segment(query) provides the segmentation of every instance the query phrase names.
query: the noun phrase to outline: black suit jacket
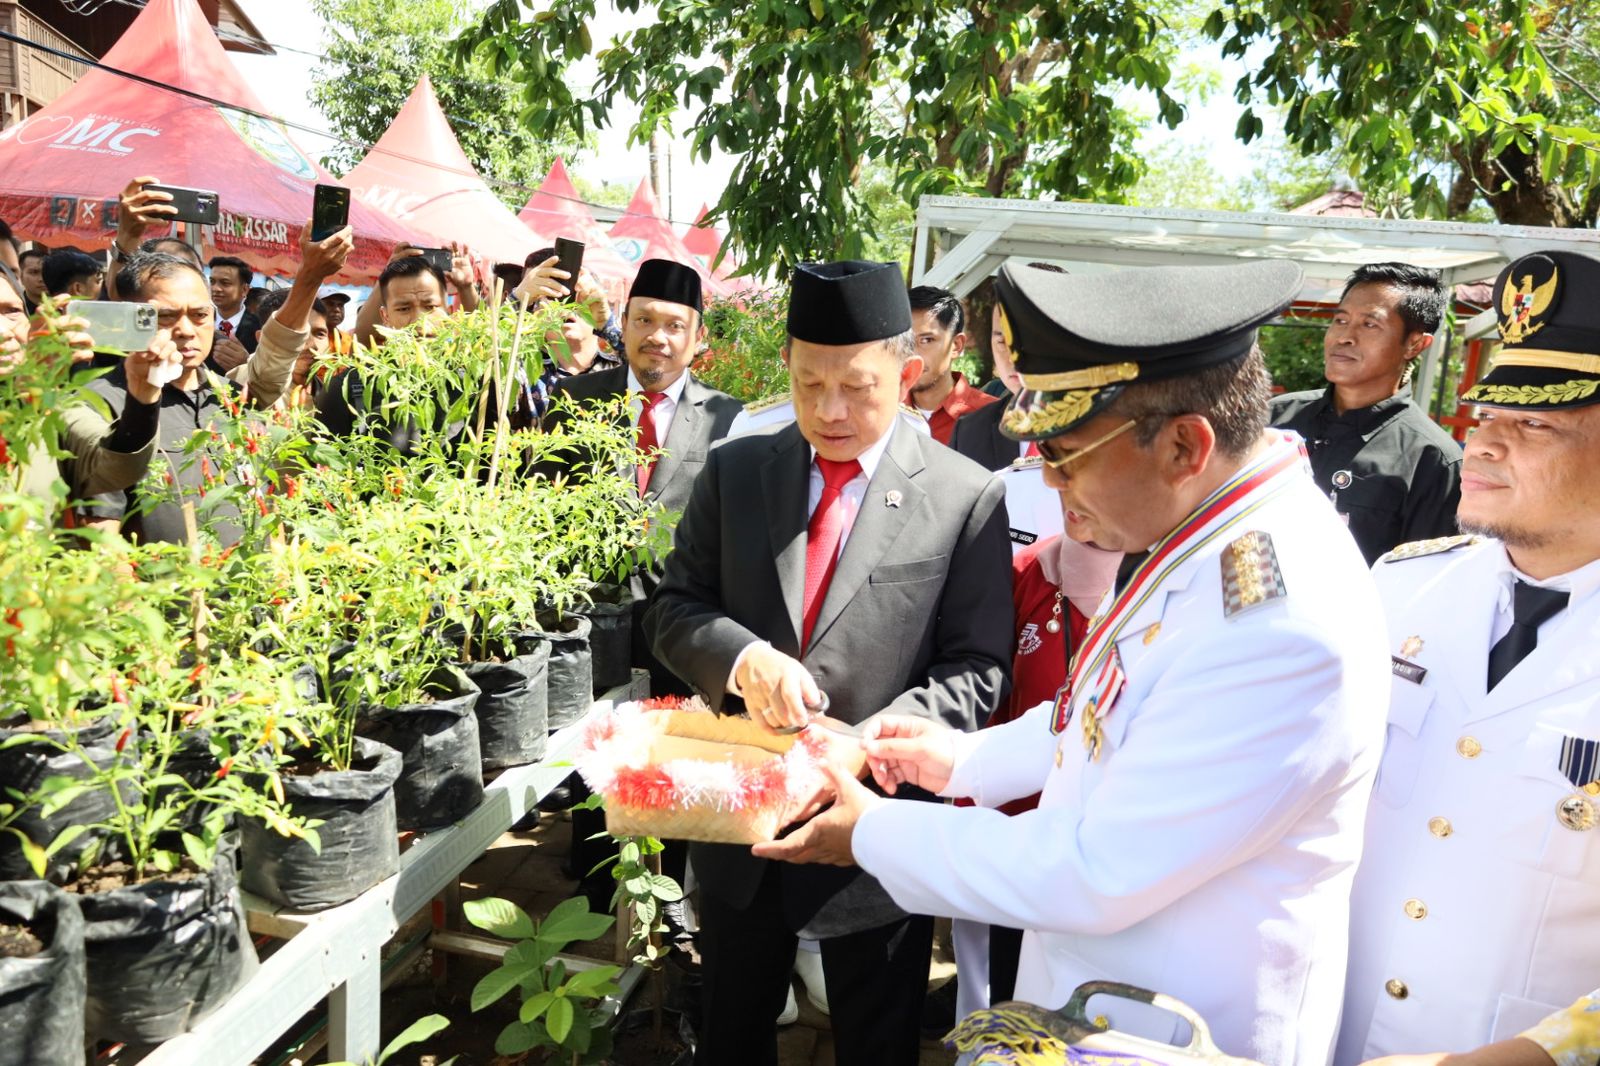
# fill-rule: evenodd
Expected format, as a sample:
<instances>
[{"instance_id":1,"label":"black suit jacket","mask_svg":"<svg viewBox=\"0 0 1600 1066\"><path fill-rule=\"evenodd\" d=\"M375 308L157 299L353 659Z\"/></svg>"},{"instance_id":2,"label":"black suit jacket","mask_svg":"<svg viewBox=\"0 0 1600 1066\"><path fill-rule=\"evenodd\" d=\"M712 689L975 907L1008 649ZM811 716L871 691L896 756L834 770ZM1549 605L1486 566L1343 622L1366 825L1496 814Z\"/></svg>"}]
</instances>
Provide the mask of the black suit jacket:
<instances>
[{"instance_id":1,"label":"black suit jacket","mask_svg":"<svg viewBox=\"0 0 1600 1066\"><path fill-rule=\"evenodd\" d=\"M1000 429L1000 419L1009 405L1008 395L1002 402L987 405L962 417L957 421L949 444L951 448L989 470L996 471L1007 468L1020 454L1018 442L1004 436Z\"/></svg>"},{"instance_id":2,"label":"black suit jacket","mask_svg":"<svg viewBox=\"0 0 1600 1066\"><path fill-rule=\"evenodd\" d=\"M656 656L722 713L740 713L743 702L725 692L736 656L751 642L763 640L804 663L831 698L830 715L856 725L881 712L917 715L969 731L985 720L1001 699L1008 680L1012 610L1008 527L1002 482L930 438L898 427L872 477L817 619L809 648L799 649L805 565L811 449L795 425L729 440L711 453L678 526L663 578L645 614L645 629ZM857 868L784 865L782 872L788 920L795 929L811 936L834 936L883 925L904 915L875 880ZM766 869L744 846L695 845L691 852L701 885L736 907L748 904Z\"/></svg>"}]
</instances>

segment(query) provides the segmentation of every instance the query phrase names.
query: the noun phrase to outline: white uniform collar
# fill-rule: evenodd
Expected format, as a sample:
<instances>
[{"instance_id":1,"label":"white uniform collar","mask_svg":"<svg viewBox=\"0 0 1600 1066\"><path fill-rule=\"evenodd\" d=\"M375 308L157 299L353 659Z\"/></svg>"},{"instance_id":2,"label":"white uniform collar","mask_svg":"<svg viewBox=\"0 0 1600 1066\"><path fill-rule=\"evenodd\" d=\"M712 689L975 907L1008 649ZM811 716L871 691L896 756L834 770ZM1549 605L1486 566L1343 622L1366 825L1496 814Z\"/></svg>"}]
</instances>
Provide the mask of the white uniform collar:
<instances>
[{"instance_id":1,"label":"white uniform collar","mask_svg":"<svg viewBox=\"0 0 1600 1066\"><path fill-rule=\"evenodd\" d=\"M1500 589L1498 597L1498 609L1504 611L1510 609L1513 580L1519 580L1537 587L1563 590L1569 593L1568 607L1576 606L1600 589L1600 559L1594 560L1573 571L1542 580L1533 579L1516 568L1506 552L1504 544L1497 544L1499 567Z\"/></svg>"}]
</instances>

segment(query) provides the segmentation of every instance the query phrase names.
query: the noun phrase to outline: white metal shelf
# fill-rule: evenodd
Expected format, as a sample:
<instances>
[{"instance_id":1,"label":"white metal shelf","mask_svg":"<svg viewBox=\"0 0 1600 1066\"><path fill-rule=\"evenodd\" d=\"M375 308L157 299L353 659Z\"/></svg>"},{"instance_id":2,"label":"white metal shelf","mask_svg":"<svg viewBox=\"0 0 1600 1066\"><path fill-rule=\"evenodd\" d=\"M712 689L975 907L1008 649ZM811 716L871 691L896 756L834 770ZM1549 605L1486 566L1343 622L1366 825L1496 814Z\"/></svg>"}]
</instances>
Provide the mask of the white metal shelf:
<instances>
[{"instance_id":1,"label":"white metal shelf","mask_svg":"<svg viewBox=\"0 0 1600 1066\"><path fill-rule=\"evenodd\" d=\"M580 721L551 735L545 757L538 763L507 769L486 788L483 803L454 826L427 834L402 855L400 872L347 903L312 914L283 913L251 900L251 926L289 937L227 1002L190 1031L164 1043L141 1060L142 1066L248 1066L305 1015L326 999L329 1005L329 1052L333 1060L364 1061L380 1049L381 951L398 929L457 879L462 872L572 771L567 762L589 717L622 701L644 698L648 692L648 675L635 671L629 684L607 691Z\"/></svg>"}]
</instances>

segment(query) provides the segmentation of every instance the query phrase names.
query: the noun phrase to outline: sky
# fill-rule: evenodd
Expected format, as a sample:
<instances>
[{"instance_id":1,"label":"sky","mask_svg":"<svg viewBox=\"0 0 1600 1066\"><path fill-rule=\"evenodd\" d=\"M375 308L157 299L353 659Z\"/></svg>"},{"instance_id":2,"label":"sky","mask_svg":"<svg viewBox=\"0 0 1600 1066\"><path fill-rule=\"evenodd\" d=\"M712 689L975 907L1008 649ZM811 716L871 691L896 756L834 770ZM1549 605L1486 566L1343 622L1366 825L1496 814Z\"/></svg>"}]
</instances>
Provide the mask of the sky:
<instances>
[{"instance_id":1,"label":"sky","mask_svg":"<svg viewBox=\"0 0 1600 1066\"><path fill-rule=\"evenodd\" d=\"M307 0L240 0L242 7L269 42L305 51L280 50L276 57L229 53L258 96L280 117L304 127L326 131L329 125L308 97L317 60L303 52L317 52L322 46L324 27ZM1223 91L1203 108L1194 108L1177 132L1154 127L1145 135L1148 145L1173 140L1202 146L1216 171L1225 179L1241 177L1255 165L1254 156L1234 139L1233 132L1240 110ZM693 221L701 205L719 199L733 171L733 158L715 150L710 161L690 160L685 137L669 144L671 183L663 205L671 219L686 224ZM621 99L609 125L598 133L598 148L576 161L568 160L569 168L593 182L620 182L631 188L649 173L648 147L626 145L627 131L638 111ZM606 40L649 16L619 16L602 6L593 31L596 41ZM291 134L309 154L320 158L329 148L329 140L296 130ZM1242 67L1223 67L1222 84L1231 86ZM578 78L592 77L593 66L575 71Z\"/></svg>"}]
</instances>

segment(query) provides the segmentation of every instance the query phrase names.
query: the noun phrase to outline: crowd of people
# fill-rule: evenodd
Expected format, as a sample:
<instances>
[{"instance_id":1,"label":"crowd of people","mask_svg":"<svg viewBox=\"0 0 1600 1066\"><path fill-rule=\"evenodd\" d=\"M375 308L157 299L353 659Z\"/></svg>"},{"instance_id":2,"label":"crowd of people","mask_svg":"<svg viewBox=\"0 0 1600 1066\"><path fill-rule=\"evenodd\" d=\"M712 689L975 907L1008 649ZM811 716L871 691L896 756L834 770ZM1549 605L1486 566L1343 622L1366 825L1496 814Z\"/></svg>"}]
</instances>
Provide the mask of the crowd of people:
<instances>
[{"instance_id":1,"label":"crowd of people","mask_svg":"<svg viewBox=\"0 0 1600 1066\"><path fill-rule=\"evenodd\" d=\"M545 373L526 384L528 425L555 428L568 402L625 399L638 441L638 493L677 519L671 553L632 575L634 660L658 694L692 695L779 732L827 720L826 744L865 752L864 780L835 769L802 820L770 844L669 846L666 870L696 885L697 912L672 915L701 958L698 1063L776 1064L778 1025L794 1017L794 971L829 1014L840 1066L917 1063L936 917L955 918L960 1018L1013 999L1059 1008L1084 981L1111 979L1175 996L1200 1012L1223 1051L1272 1066L1597 1063L1600 1047L1600 481L1600 260L1563 251L1527 255L1506 267L1493 289L1503 345L1489 372L1466 393L1479 421L1463 447L1410 398L1412 370L1440 330L1452 296L1435 272L1396 262L1365 265L1350 275L1324 336L1325 390L1276 396L1257 337L1302 291L1301 271L1284 260L1073 275L1045 263L1003 267L990 321L973 324L955 293L907 283L894 263L802 264L789 279L786 400L753 412L690 373L707 339L700 276L690 264L645 261L620 307L542 248L482 289L467 249L454 245L449 271L402 245L345 331L346 297L321 292L354 248L350 230L310 240L290 287L261 293L250 264L144 234L172 212L146 176L127 186L110 255L29 249L0 266L0 370L17 360L31 330L54 329L95 359L70 301L93 296L155 305L158 339L93 384L113 416L69 411L63 458L27 456L29 492L64 480L72 518L154 541L186 537L172 504L140 505L139 479L163 455L186 490L183 444L245 402L313 404L326 432L352 432L368 382L323 380L319 358L472 308L497 292L581 307L545 338ZM1188 1025L1156 1006L1099 996L1091 1009L1114 1031L1185 1045ZM988 327L995 379L982 389L953 368L973 329ZM597 816L574 811L576 841Z\"/></svg>"}]
</instances>

